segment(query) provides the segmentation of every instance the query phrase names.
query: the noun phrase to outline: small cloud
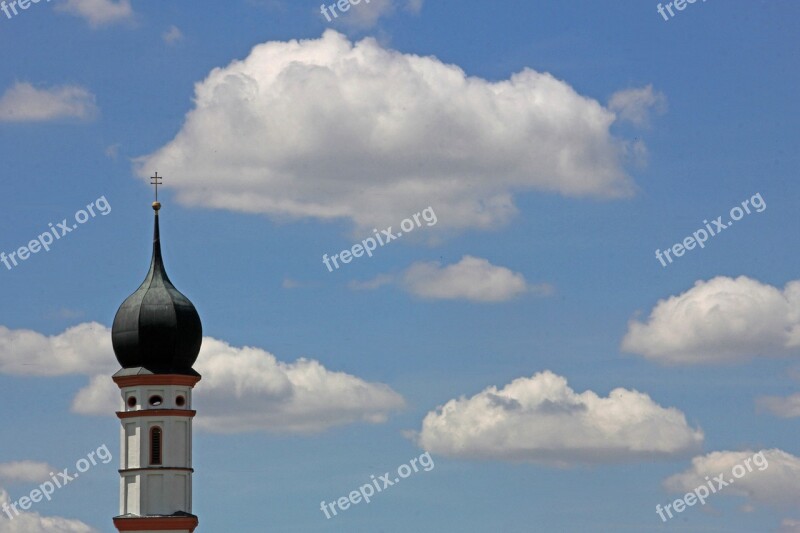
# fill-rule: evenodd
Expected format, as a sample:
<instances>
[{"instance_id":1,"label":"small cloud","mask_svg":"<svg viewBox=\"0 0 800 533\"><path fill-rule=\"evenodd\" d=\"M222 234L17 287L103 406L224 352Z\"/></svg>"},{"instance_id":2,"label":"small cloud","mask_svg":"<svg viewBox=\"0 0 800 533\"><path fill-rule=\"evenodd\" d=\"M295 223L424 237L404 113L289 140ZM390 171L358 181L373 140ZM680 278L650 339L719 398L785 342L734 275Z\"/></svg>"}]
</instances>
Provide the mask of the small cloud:
<instances>
[{"instance_id":1,"label":"small cloud","mask_svg":"<svg viewBox=\"0 0 800 533\"><path fill-rule=\"evenodd\" d=\"M396 7L395 0L372 0L368 3L364 1L357 3L348 0L346 4L342 4L347 8L344 12L338 9L336 3L322 15L331 22L338 23L351 28L359 30L364 30L376 26L379 20L387 17L394 13Z\"/></svg>"},{"instance_id":2,"label":"small cloud","mask_svg":"<svg viewBox=\"0 0 800 533\"><path fill-rule=\"evenodd\" d=\"M56 469L45 463L32 461L18 461L20 462L0 463L0 480L7 482L36 483L46 480L51 476L48 474Z\"/></svg>"},{"instance_id":3,"label":"small cloud","mask_svg":"<svg viewBox=\"0 0 800 533\"><path fill-rule=\"evenodd\" d=\"M414 263L398 276L387 274L382 274L372 279L364 281L353 280L347 284L351 290L374 290L387 285L394 284L417 296L428 299L469 300L479 302L500 302L510 300L522 294L529 293L539 296L548 296L554 293L554 287L546 283L535 285L529 284L522 275L504 267L495 266L485 259L465 255L458 263L442 267L440 262Z\"/></svg>"},{"instance_id":4,"label":"small cloud","mask_svg":"<svg viewBox=\"0 0 800 533\"><path fill-rule=\"evenodd\" d=\"M32 84L25 82L16 82L12 87L8 88L0 99L0 122L41 122L66 118L76 118L82 120L89 120L97 114L98 110L95 104L95 96L85 88L74 85L66 85L53 87L49 89L37 89Z\"/></svg>"},{"instance_id":5,"label":"small cloud","mask_svg":"<svg viewBox=\"0 0 800 533\"><path fill-rule=\"evenodd\" d=\"M787 518L782 521L779 533L800 533L800 520Z\"/></svg>"},{"instance_id":6,"label":"small cloud","mask_svg":"<svg viewBox=\"0 0 800 533\"><path fill-rule=\"evenodd\" d=\"M386 285L391 284L395 281L395 277L388 274L381 274L374 278L363 282L354 280L348 283L348 288L355 290L374 290Z\"/></svg>"},{"instance_id":7,"label":"small cloud","mask_svg":"<svg viewBox=\"0 0 800 533\"><path fill-rule=\"evenodd\" d=\"M421 297L431 299L462 299L483 302L500 302L510 300L527 292L545 294L552 290L548 285L529 286L522 274L516 273L507 268L493 265L486 259L465 255L458 263L442 267L439 262L415 263L406 270L402 283L409 292Z\"/></svg>"},{"instance_id":8,"label":"small cloud","mask_svg":"<svg viewBox=\"0 0 800 533\"><path fill-rule=\"evenodd\" d=\"M278 11L285 12L288 6L285 1L281 0L247 0L247 3L252 6L265 9L271 11Z\"/></svg>"},{"instance_id":9,"label":"small cloud","mask_svg":"<svg viewBox=\"0 0 800 533\"><path fill-rule=\"evenodd\" d=\"M62 320L74 320L82 318L85 316L85 312L80 310L71 309L63 307L55 311L48 313L47 316L48 318Z\"/></svg>"},{"instance_id":10,"label":"small cloud","mask_svg":"<svg viewBox=\"0 0 800 533\"><path fill-rule=\"evenodd\" d=\"M121 145L120 143L116 143L109 146L105 149L105 155L112 160L116 160L118 156Z\"/></svg>"},{"instance_id":11,"label":"small cloud","mask_svg":"<svg viewBox=\"0 0 800 533\"><path fill-rule=\"evenodd\" d=\"M405 7L406 11L416 15L418 15L421 11L425 0L408 0Z\"/></svg>"},{"instance_id":12,"label":"small cloud","mask_svg":"<svg viewBox=\"0 0 800 533\"><path fill-rule=\"evenodd\" d=\"M32 330L20 329L13 330L0 325L0 374L20 376L32 376L51 377L102 372L109 375L117 370L118 366L113 354L110 330L99 323L91 322L72 327L57 335L47 336Z\"/></svg>"},{"instance_id":13,"label":"small cloud","mask_svg":"<svg viewBox=\"0 0 800 533\"><path fill-rule=\"evenodd\" d=\"M134 15L130 2L130 0L117 0L116 2L112 0L67 0L65 3L57 4L56 9L60 11L67 12L85 19L91 27L95 28L106 25L132 20Z\"/></svg>"},{"instance_id":14,"label":"small cloud","mask_svg":"<svg viewBox=\"0 0 800 533\"><path fill-rule=\"evenodd\" d=\"M647 165L649 157L649 152L645 143L640 139L636 139L632 140L625 140L620 142L621 151L623 160L638 168L645 168Z\"/></svg>"},{"instance_id":15,"label":"small cloud","mask_svg":"<svg viewBox=\"0 0 800 533\"><path fill-rule=\"evenodd\" d=\"M180 29L174 25L171 25L169 29L162 34L162 38L166 44L173 44L182 40L184 36Z\"/></svg>"},{"instance_id":16,"label":"small cloud","mask_svg":"<svg viewBox=\"0 0 800 533\"><path fill-rule=\"evenodd\" d=\"M763 356L797 355L800 347L800 280L791 281L782 289L742 276L736 278L720 276L707 281L698 280L693 287L682 294L658 301L645 322L634 319L629 322L628 330L622 342L622 350L665 364L715 364L735 362Z\"/></svg>"},{"instance_id":17,"label":"small cloud","mask_svg":"<svg viewBox=\"0 0 800 533\"><path fill-rule=\"evenodd\" d=\"M302 287L302 286L301 282L294 280L290 278L285 278L282 282L282 287L286 289L291 289L298 288Z\"/></svg>"},{"instance_id":18,"label":"small cloud","mask_svg":"<svg viewBox=\"0 0 800 533\"><path fill-rule=\"evenodd\" d=\"M54 516L43 516L34 512L22 512L14 515L13 521L6 521L4 514L0 520L0 532L5 533L100 533L99 531L80 521ZM7 491L0 487L0 505L8 505L12 503Z\"/></svg>"},{"instance_id":19,"label":"small cloud","mask_svg":"<svg viewBox=\"0 0 800 533\"><path fill-rule=\"evenodd\" d=\"M652 85L647 85L646 87L640 88L633 88L619 91L614 93L610 98L608 108L618 114L619 120L626 121L641 127L649 126L651 110L660 115L666 112L667 105L666 97L663 93L654 91Z\"/></svg>"},{"instance_id":20,"label":"small cloud","mask_svg":"<svg viewBox=\"0 0 800 533\"><path fill-rule=\"evenodd\" d=\"M305 282L293 279L288 277L283 279L282 284L282 288L292 290L290 289L311 288L319 286L319 283L309 282Z\"/></svg>"},{"instance_id":21,"label":"small cloud","mask_svg":"<svg viewBox=\"0 0 800 533\"><path fill-rule=\"evenodd\" d=\"M746 504L758 503L779 507L797 507L800 503L800 458L778 449L769 449L755 453L751 450L739 451L717 451L693 458L691 467L684 472L671 476L664 481L664 487L670 492L678 494L693 491L696 487L707 484L709 478L725 474L723 480L730 480L736 466L744 470L744 474L727 486L723 486L717 495L739 496L747 498ZM749 465L750 469L745 469L745 465Z\"/></svg>"},{"instance_id":22,"label":"small cloud","mask_svg":"<svg viewBox=\"0 0 800 533\"><path fill-rule=\"evenodd\" d=\"M793 418L800 417L800 392L786 397L769 396L758 398L755 403L760 410L766 411L776 416L783 418Z\"/></svg>"}]
</instances>

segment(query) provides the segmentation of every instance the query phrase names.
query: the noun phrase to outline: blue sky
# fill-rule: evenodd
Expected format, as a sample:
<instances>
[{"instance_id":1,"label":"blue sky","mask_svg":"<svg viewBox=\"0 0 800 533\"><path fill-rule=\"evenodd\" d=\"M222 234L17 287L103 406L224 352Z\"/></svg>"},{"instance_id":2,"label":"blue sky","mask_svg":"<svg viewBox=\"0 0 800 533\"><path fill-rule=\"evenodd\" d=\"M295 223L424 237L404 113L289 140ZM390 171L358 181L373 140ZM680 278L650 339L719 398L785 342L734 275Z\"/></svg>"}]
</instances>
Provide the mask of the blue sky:
<instances>
[{"instance_id":1,"label":"blue sky","mask_svg":"<svg viewBox=\"0 0 800 533\"><path fill-rule=\"evenodd\" d=\"M106 443L115 456L13 520L0 520L0 532L109 532L118 507L118 423L109 328L118 306L139 285L149 263L152 222L150 174L163 175L161 229L167 271L200 312L206 337L197 367L205 377L196 388L194 507L203 531L525 532L530 531L800 531L800 393L800 235L797 231L797 19L800 7L791 1L695 1L665 21L654 2L504 2L381 0L355 5L329 24L316 2L272 0L170 2L51 0L0 18L0 149L6 184L0 200L0 252L9 255L91 204L96 213L50 246L0 270L0 413L0 503L16 502L49 477ZM329 519L319 508L428 451L436 465ZM656 511L759 451L770 464L664 522ZM437 219L329 273L322 261L427 208ZM721 215L726 229L662 267L654 251L670 249ZM747 200L752 212L733 222L729 210Z\"/></svg>"}]
</instances>

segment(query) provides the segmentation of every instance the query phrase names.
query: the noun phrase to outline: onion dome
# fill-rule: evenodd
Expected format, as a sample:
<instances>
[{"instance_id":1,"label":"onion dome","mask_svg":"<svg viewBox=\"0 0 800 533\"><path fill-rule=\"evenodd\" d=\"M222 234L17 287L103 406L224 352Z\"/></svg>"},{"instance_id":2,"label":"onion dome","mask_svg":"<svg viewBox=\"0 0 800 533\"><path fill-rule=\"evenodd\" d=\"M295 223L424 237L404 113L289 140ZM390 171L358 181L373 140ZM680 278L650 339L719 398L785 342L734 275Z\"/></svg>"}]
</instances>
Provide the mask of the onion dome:
<instances>
[{"instance_id":1,"label":"onion dome","mask_svg":"<svg viewBox=\"0 0 800 533\"><path fill-rule=\"evenodd\" d=\"M202 324L197 311L191 301L176 289L168 277L163 263L160 245L159 220L160 203L156 201L152 204L155 212L153 254L149 270L142 285L123 302L116 314L112 329L112 343L116 357L123 369L142 368L156 374L182 374L197 375L192 366L197 358L202 343Z\"/></svg>"}]
</instances>

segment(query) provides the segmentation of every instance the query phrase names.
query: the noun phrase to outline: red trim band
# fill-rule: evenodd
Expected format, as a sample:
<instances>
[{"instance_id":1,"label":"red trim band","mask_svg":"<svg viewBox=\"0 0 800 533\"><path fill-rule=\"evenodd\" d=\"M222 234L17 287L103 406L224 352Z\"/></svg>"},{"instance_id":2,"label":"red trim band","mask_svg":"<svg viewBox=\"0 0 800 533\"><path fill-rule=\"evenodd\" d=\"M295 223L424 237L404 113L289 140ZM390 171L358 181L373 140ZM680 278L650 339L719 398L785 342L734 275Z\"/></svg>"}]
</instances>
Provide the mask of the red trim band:
<instances>
[{"instance_id":1,"label":"red trim band","mask_svg":"<svg viewBox=\"0 0 800 533\"><path fill-rule=\"evenodd\" d=\"M142 517L140 518L113 518L114 524L118 531L155 531L162 530L173 531L188 530L193 533L199 522L198 517Z\"/></svg>"},{"instance_id":2,"label":"red trim band","mask_svg":"<svg viewBox=\"0 0 800 533\"><path fill-rule=\"evenodd\" d=\"M124 376L112 377L114 381L120 388L145 385L170 385L194 387L201 379L201 377L175 374L147 374L145 375Z\"/></svg>"},{"instance_id":3,"label":"red trim band","mask_svg":"<svg viewBox=\"0 0 800 533\"><path fill-rule=\"evenodd\" d=\"M193 418L196 414L196 410L164 409L151 409L149 410L145 409L141 410L120 412L115 412L119 419L123 419L141 417L177 416Z\"/></svg>"}]
</instances>

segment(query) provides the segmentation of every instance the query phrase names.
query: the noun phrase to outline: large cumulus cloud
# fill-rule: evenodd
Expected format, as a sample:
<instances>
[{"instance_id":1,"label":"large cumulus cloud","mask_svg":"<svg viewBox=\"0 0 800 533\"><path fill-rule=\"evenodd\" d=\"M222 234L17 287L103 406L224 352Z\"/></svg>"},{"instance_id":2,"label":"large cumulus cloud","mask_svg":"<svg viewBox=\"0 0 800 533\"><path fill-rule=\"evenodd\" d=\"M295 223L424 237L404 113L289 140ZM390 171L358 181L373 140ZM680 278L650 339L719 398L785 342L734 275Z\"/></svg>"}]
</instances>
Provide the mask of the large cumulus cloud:
<instances>
[{"instance_id":1,"label":"large cumulus cloud","mask_svg":"<svg viewBox=\"0 0 800 533\"><path fill-rule=\"evenodd\" d=\"M184 204L263 214L281 218L350 219L360 230L391 225L425 206L435 204L441 228L489 228L505 222L515 213L513 193L532 190L548 191L569 196L616 197L630 194L634 188L620 158L631 147L608 132L617 115L593 99L579 94L566 82L527 68L505 80L493 81L468 76L460 67L439 60L385 49L371 37L355 43L331 29L318 39L258 44L246 58L215 69L195 87L195 104L174 139L137 162L139 176L148 177L155 169L167 176Z\"/></svg>"},{"instance_id":2,"label":"large cumulus cloud","mask_svg":"<svg viewBox=\"0 0 800 533\"><path fill-rule=\"evenodd\" d=\"M428 413L416 438L419 445L432 453L454 457L532 462L559 465L612 463L673 456L689 453L698 449L703 440L703 431L689 426L683 413L676 409L660 407L646 394L622 388L613 389L606 398L591 391L577 393L568 386L566 379L546 370L531 377L518 378L501 389L492 386L469 398L452 399L436 410Z\"/></svg>"}]
</instances>

